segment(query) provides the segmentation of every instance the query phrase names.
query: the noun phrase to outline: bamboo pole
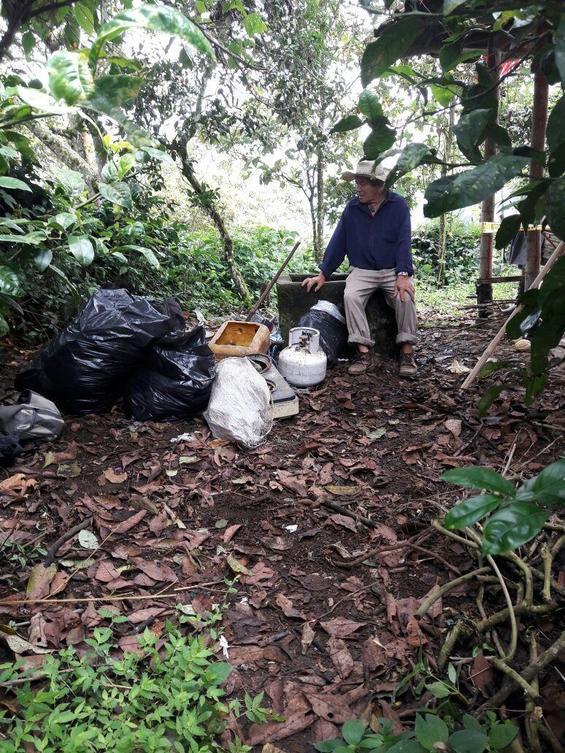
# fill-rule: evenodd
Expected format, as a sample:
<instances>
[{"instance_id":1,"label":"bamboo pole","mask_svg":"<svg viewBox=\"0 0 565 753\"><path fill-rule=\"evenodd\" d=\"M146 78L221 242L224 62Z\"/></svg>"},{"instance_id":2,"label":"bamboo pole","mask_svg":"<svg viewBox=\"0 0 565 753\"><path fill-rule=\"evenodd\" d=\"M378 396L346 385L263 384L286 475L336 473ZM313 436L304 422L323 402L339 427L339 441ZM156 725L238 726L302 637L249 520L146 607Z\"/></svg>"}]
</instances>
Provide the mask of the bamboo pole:
<instances>
[{"instance_id":1,"label":"bamboo pole","mask_svg":"<svg viewBox=\"0 0 565 753\"><path fill-rule=\"evenodd\" d=\"M257 302L250 311L246 319L247 322L249 322L268 296L274 285L290 261L301 242L300 240L297 240L293 247L279 268L262 294Z\"/></svg>"},{"instance_id":2,"label":"bamboo pole","mask_svg":"<svg viewBox=\"0 0 565 753\"><path fill-rule=\"evenodd\" d=\"M490 356L492 354L504 337L507 325L524 307L519 303L487 346L475 365L462 384L460 388L462 390L467 389L475 380L480 371ZM561 241L550 257L545 265L532 283L531 289L537 288L545 276L565 250L565 242Z\"/></svg>"}]
</instances>

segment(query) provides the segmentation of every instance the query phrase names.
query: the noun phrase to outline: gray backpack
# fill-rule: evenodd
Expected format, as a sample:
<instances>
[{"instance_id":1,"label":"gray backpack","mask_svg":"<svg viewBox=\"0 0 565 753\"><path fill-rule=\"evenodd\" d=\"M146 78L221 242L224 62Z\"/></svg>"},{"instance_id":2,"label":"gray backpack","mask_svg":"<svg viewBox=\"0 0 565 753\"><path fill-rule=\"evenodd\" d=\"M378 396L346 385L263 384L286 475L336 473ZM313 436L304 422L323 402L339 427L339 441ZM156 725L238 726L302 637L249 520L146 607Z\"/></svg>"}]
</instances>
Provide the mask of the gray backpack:
<instances>
[{"instance_id":1,"label":"gray backpack","mask_svg":"<svg viewBox=\"0 0 565 753\"><path fill-rule=\"evenodd\" d=\"M35 392L28 390L21 393L17 404L0 406L0 432L9 435L15 435L22 441L36 441L56 439L61 433L64 427L64 421L58 409L54 403Z\"/></svg>"}]
</instances>

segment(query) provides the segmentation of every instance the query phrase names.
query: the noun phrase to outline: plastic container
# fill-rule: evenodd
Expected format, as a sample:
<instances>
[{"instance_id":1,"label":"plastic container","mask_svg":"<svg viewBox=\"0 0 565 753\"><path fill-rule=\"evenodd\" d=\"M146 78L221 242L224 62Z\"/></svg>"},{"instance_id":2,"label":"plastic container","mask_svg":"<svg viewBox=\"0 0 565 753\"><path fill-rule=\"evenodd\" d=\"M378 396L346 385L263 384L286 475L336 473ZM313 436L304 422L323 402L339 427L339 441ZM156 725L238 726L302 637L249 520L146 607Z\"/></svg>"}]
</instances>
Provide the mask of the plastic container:
<instances>
[{"instance_id":1,"label":"plastic container","mask_svg":"<svg viewBox=\"0 0 565 753\"><path fill-rule=\"evenodd\" d=\"M209 346L217 360L229 357L242 357L256 353L267 353L269 347L270 333L268 328L262 324L252 322L226 321L219 329L210 341Z\"/></svg>"},{"instance_id":2,"label":"plastic container","mask_svg":"<svg viewBox=\"0 0 565 753\"><path fill-rule=\"evenodd\" d=\"M278 361L278 369L281 374L290 384L300 387L310 387L318 384L325 379L327 368L327 356L320 346L320 332L314 328L304 327L295 327L289 331L289 346L280 353Z\"/></svg>"}]
</instances>

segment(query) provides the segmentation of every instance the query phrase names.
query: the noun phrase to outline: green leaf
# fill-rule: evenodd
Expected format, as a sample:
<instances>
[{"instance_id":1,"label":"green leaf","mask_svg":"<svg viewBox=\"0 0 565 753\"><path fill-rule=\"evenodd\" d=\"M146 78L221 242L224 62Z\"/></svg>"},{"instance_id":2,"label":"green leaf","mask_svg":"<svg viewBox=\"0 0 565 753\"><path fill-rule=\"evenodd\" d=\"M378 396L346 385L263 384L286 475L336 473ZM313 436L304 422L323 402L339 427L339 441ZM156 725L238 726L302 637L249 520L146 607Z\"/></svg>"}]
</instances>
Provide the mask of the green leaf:
<instances>
[{"instance_id":1,"label":"green leaf","mask_svg":"<svg viewBox=\"0 0 565 753\"><path fill-rule=\"evenodd\" d=\"M333 739L319 742L314 744L315 749L321 753L333 753L336 749L341 743L341 738L335 738Z\"/></svg>"},{"instance_id":2,"label":"green leaf","mask_svg":"<svg viewBox=\"0 0 565 753\"><path fill-rule=\"evenodd\" d=\"M449 737L448 742L449 748L456 753L483 753L486 749L488 745L488 739L484 732L473 729L467 729L455 732Z\"/></svg>"},{"instance_id":3,"label":"green leaf","mask_svg":"<svg viewBox=\"0 0 565 753\"><path fill-rule=\"evenodd\" d=\"M342 727L341 732L342 736L347 743L354 746L358 745L362 739L366 728L366 724L358 720L348 720Z\"/></svg>"},{"instance_id":4,"label":"green leaf","mask_svg":"<svg viewBox=\"0 0 565 753\"><path fill-rule=\"evenodd\" d=\"M157 148L144 146L140 149L154 159L164 162L173 162L173 160L169 153Z\"/></svg>"},{"instance_id":5,"label":"green leaf","mask_svg":"<svg viewBox=\"0 0 565 753\"><path fill-rule=\"evenodd\" d=\"M473 524L498 507L501 502L500 498L493 495L485 494L472 497L454 506L446 515L444 523L446 528L450 529L461 529Z\"/></svg>"},{"instance_id":6,"label":"green leaf","mask_svg":"<svg viewBox=\"0 0 565 753\"><path fill-rule=\"evenodd\" d=\"M229 664L225 662L216 662L210 665L208 669L208 673L213 681L219 684L223 684L228 678L233 670L233 667Z\"/></svg>"},{"instance_id":7,"label":"green leaf","mask_svg":"<svg viewBox=\"0 0 565 753\"><path fill-rule=\"evenodd\" d=\"M361 127L364 123L358 116L354 115L350 115L345 117L338 121L335 126L331 129L330 133L341 133L349 131Z\"/></svg>"},{"instance_id":8,"label":"green leaf","mask_svg":"<svg viewBox=\"0 0 565 753\"><path fill-rule=\"evenodd\" d=\"M418 713L416 717L415 730L416 738L421 745L428 750L435 750L434 744L438 742L445 743L449 736L449 731L447 726L443 720L432 714L426 714L425 718Z\"/></svg>"},{"instance_id":9,"label":"green leaf","mask_svg":"<svg viewBox=\"0 0 565 753\"><path fill-rule=\"evenodd\" d=\"M22 292L20 280L16 272L9 267L2 265L0 268L0 293L12 297L18 297Z\"/></svg>"},{"instance_id":10,"label":"green leaf","mask_svg":"<svg viewBox=\"0 0 565 753\"><path fill-rule=\"evenodd\" d=\"M38 251L34 257L34 263L40 272L43 273L50 265L53 258L53 252L47 248L43 248Z\"/></svg>"},{"instance_id":11,"label":"green leaf","mask_svg":"<svg viewBox=\"0 0 565 753\"><path fill-rule=\"evenodd\" d=\"M179 37L189 43L201 52L212 59L214 55L211 44L201 31L190 20L173 8L162 6L143 5L138 8L131 9L120 13L101 27L97 38L91 50L91 60L96 62L105 44L119 36L129 29L139 27L156 32L161 32Z\"/></svg>"},{"instance_id":12,"label":"green leaf","mask_svg":"<svg viewBox=\"0 0 565 753\"><path fill-rule=\"evenodd\" d=\"M555 51L555 63L558 69L562 84L565 84L565 13L561 13L559 25L554 33Z\"/></svg>"},{"instance_id":13,"label":"green leaf","mask_svg":"<svg viewBox=\"0 0 565 753\"><path fill-rule=\"evenodd\" d=\"M565 241L565 213L563 210L565 206L565 176L553 181L552 182L546 192L545 197L546 216L552 231L556 235L561 239Z\"/></svg>"},{"instance_id":14,"label":"green leaf","mask_svg":"<svg viewBox=\"0 0 565 753\"><path fill-rule=\"evenodd\" d=\"M506 748L516 737L518 733L517 727L510 722L506 722L502 723L496 723L491 727L488 738L489 746L495 750L500 750Z\"/></svg>"},{"instance_id":15,"label":"green leaf","mask_svg":"<svg viewBox=\"0 0 565 753\"><path fill-rule=\"evenodd\" d=\"M453 175L444 177L432 182L426 189L425 196L427 203L424 208L424 216L429 217L435 217L452 210L476 204L500 189L512 178L519 174L528 164L528 158L504 154L498 154L488 161L469 170Z\"/></svg>"},{"instance_id":16,"label":"green leaf","mask_svg":"<svg viewBox=\"0 0 565 753\"><path fill-rule=\"evenodd\" d=\"M494 115L493 111L486 109L476 109L462 115L459 121L453 128L461 152L472 162L479 163L482 159L481 152L477 149L484 139L486 130Z\"/></svg>"},{"instance_id":17,"label":"green leaf","mask_svg":"<svg viewBox=\"0 0 565 753\"><path fill-rule=\"evenodd\" d=\"M478 406L478 413L480 417L483 417L493 403L506 388L506 385L493 385L486 390L479 401Z\"/></svg>"},{"instance_id":18,"label":"green leaf","mask_svg":"<svg viewBox=\"0 0 565 753\"><path fill-rule=\"evenodd\" d=\"M128 74L117 74L113 75L104 75L95 80L95 96L104 98L112 107L118 107L123 105L129 103L136 98L144 81L143 77L135 76Z\"/></svg>"},{"instance_id":19,"label":"green leaf","mask_svg":"<svg viewBox=\"0 0 565 753\"><path fill-rule=\"evenodd\" d=\"M246 32L249 36L253 36L257 34L261 33L267 30L268 28L267 24L266 24L258 13L253 12L246 15L243 20L243 24Z\"/></svg>"},{"instance_id":20,"label":"green leaf","mask_svg":"<svg viewBox=\"0 0 565 753\"><path fill-rule=\"evenodd\" d=\"M0 242L29 245L37 245L41 243L45 240L46 236L45 232L37 230L21 235L3 235L5 234L0 235Z\"/></svg>"},{"instance_id":21,"label":"green leaf","mask_svg":"<svg viewBox=\"0 0 565 753\"><path fill-rule=\"evenodd\" d=\"M395 165L390 171L384 186L389 187L401 177L422 164L427 164L438 161L430 147L422 143L414 142L404 147L397 160Z\"/></svg>"},{"instance_id":22,"label":"green leaf","mask_svg":"<svg viewBox=\"0 0 565 753\"><path fill-rule=\"evenodd\" d=\"M443 107L447 107L452 101L457 94L458 87L443 86L432 83L430 86L434 99Z\"/></svg>"},{"instance_id":23,"label":"green leaf","mask_svg":"<svg viewBox=\"0 0 565 753\"><path fill-rule=\"evenodd\" d=\"M26 58L28 58L35 45L36 41L35 35L31 31L27 30L22 36L22 44Z\"/></svg>"},{"instance_id":24,"label":"green leaf","mask_svg":"<svg viewBox=\"0 0 565 753\"><path fill-rule=\"evenodd\" d=\"M562 95L553 108L548 118L547 125L546 135L548 147L551 152L555 151L561 144L565 143L565 95Z\"/></svg>"},{"instance_id":25,"label":"green leaf","mask_svg":"<svg viewBox=\"0 0 565 753\"><path fill-rule=\"evenodd\" d=\"M501 222L495 237L495 245L496 249L506 248L512 241L520 229L521 222L521 218L519 214L514 214L504 218Z\"/></svg>"},{"instance_id":26,"label":"green leaf","mask_svg":"<svg viewBox=\"0 0 565 753\"><path fill-rule=\"evenodd\" d=\"M482 550L487 554L499 554L514 550L534 537L540 531L550 514L531 502L518 501L496 511L484 525Z\"/></svg>"},{"instance_id":27,"label":"green leaf","mask_svg":"<svg viewBox=\"0 0 565 753\"><path fill-rule=\"evenodd\" d=\"M363 86L366 87L373 79L377 78L406 53L414 41L425 29L426 25L420 14L404 14L396 17L394 21L387 23L383 28L379 38L368 44L364 51L361 62L361 75Z\"/></svg>"},{"instance_id":28,"label":"green leaf","mask_svg":"<svg viewBox=\"0 0 565 753\"><path fill-rule=\"evenodd\" d=\"M448 72L454 68L460 63L479 58L481 53L479 51L471 50L463 51L461 39L456 41L457 42L443 45L439 52L440 63L443 71Z\"/></svg>"},{"instance_id":29,"label":"green leaf","mask_svg":"<svg viewBox=\"0 0 565 753\"><path fill-rule=\"evenodd\" d=\"M453 691L444 683L440 681L430 683L426 683L425 686L436 698L440 699L448 697Z\"/></svg>"},{"instance_id":30,"label":"green leaf","mask_svg":"<svg viewBox=\"0 0 565 753\"><path fill-rule=\"evenodd\" d=\"M100 183L98 187L100 193L103 198L115 204L123 207L127 209L131 208L132 204L131 192L129 186L125 183L119 182L114 184Z\"/></svg>"},{"instance_id":31,"label":"green leaf","mask_svg":"<svg viewBox=\"0 0 565 753\"><path fill-rule=\"evenodd\" d=\"M458 7L464 4L467 0L444 0L443 7L443 15L447 15L451 13Z\"/></svg>"},{"instance_id":32,"label":"green leaf","mask_svg":"<svg viewBox=\"0 0 565 753\"><path fill-rule=\"evenodd\" d=\"M484 489L489 491L498 493L505 496L513 496L515 492L514 486L507 480L498 473L492 469L479 466L465 466L465 467L450 469L442 474L442 479L451 483L459 485L468 488Z\"/></svg>"},{"instance_id":33,"label":"green leaf","mask_svg":"<svg viewBox=\"0 0 565 753\"><path fill-rule=\"evenodd\" d=\"M361 94L358 101L358 107L362 114L364 114L370 122L375 121L383 117L383 110L378 97L375 93L367 89L365 89Z\"/></svg>"},{"instance_id":34,"label":"green leaf","mask_svg":"<svg viewBox=\"0 0 565 753\"><path fill-rule=\"evenodd\" d=\"M72 226L77 220L76 214L69 212L60 212L53 218L53 222L58 225L65 230Z\"/></svg>"},{"instance_id":35,"label":"green leaf","mask_svg":"<svg viewBox=\"0 0 565 753\"><path fill-rule=\"evenodd\" d=\"M95 29L94 22L94 16L91 10L86 3L78 2L74 8L74 15L80 27L88 34L93 34Z\"/></svg>"},{"instance_id":36,"label":"green leaf","mask_svg":"<svg viewBox=\"0 0 565 753\"><path fill-rule=\"evenodd\" d=\"M73 105L90 97L94 91L94 83L87 59L82 53L64 50L53 53L48 62L49 90L56 100L63 99L68 105Z\"/></svg>"},{"instance_id":37,"label":"green leaf","mask_svg":"<svg viewBox=\"0 0 565 753\"><path fill-rule=\"evenodd\" d=\"M119 178L122 179L132 170L136 163L136 159L134 154L128 152L120 156L118 163L117 169Z\"/></svg>"},{"instance_id":38,"label":"green leaf","mask_svg":"<svg viewBox=\"0 0 565 753\"><path fill-rule=\"evenodd\" d=\"M6 188L16 190L21 190L31 192L31 188L25 182L18 179L7 176L0 176L0 188Z\"/></svg>"},{"instance_id":39,"label":"green leaf","mask_svg":"<svg viewBox=\"0 0 565 753\"><path fill-rule=\"evenodd\" d=\"M133 244L125 244L119 248L134 250L138 252L143 255L147 262L153 267L157 269L161 267L158 259L154 252L151 249Z\"/></svg>"},{"instance_id":40,"label":"green leaf","mask_svg":"<svg viewBox=\"0 0 565 753\"><path fill-rule=\"evenodd\" d=\"M3 337L8 334L9 330L9 326L6 320L2 314L0 314L0 337Z\"/></svg>"},{"instance_id":41,"label":"green leaf","mask_svg":"<svg viewBox=\"0 0 565 753\"><path fill-rule=\"evenodd\" d=\"M396 136L396 130L389 126L387 118L384 117L372 122L372 130L364 143L364 159L375 159L390 148L394 144Z\"/></svg>"},{"instance_id":42,"label":"green leaf","mask_svg":"<svg viewBox=\"0 0 565 753\"><path fill-rule=\"evenodd\" d=\"M544 505L559 507L565 507L565 458L562 458L543 469L532 482L529 488L535 495L536 501Z\"/></svg>"},{"instance_id":43,"label":"green leaf","mask_svg":"<svg viewBox=\"0 0 565 753\"><path fill-rule=\"evenodd\" d=\"M69 237L68 242L69 250L73 255L83 266L87 266L91 264L94 258L94 249L90 239L86 236L79 236L73 235Z\"/></svg>"},{"instance_id":44,"label":"green leaf","mask_svg":"<svg viewBox=\"0 0 565 753\"><path fill-rule=\"evenodd\" d=\"M425 749L415 740L403 736L400 740L391 746L386 748L386 753L425 753ZM379 753L382 748L376 748Z\"/></svg>"},{"instance_id":45,"label":"green leaf","mask_svg":"<svg viewBox=\"0 0 565 753\"><path fill-rule=\"evenodd\" d=\"M86 184L83 177L79 172L66 168L59 168L56 173L56 180L65 190L67 192L74 195L79 196L86 190Z\"/></svg>"}]
</instances>

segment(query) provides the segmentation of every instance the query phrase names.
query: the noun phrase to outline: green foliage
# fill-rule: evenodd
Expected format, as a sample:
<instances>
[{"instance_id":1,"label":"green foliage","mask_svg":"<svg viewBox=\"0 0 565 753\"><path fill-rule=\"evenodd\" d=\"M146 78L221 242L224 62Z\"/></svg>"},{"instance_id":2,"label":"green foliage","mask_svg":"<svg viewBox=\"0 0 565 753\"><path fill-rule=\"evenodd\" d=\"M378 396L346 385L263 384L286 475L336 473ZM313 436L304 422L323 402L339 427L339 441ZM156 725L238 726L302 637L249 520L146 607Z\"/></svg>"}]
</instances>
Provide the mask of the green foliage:
<instances>
[{"instance_id":1,"label":"green foliage","mask_svg":"<svg viewBox=\"0 0 565 753\"><path fill-rule=\"evenodd\" d=\"M160 642L147 628L138 638L141 655L127 653L121 658L115 658L111 627L97 627L87 642L90 653L80 657L72 647L47 658L42 668L46 682L38 689L28 683L14 685L16 712L0 711L0 747L4 753L15 753L28 748L45 753L78 753L115 750L119 753L171 751L209 753L225 751L220 741L229 713L260 723L273 716L262 706L263 694L253 698L246 694L243 705L237 700L227 701L222 687L231 672L230 664L216 661L209 640L202 636L194 637L183 634L169 623L166 634ZM22 677L22 661L0 665L0 682ZM251 749L237 740L227 750L248 753Z\"/></svg>"},{"instance_id":2,"label":"green foliage","mask_svg":"<svg viewBox=\"0 0 565 753\"><path fill-rule=\"evenodd\" d=\"M446 249L444 271L442 278L442 285L451 285L455 283L467 281L474 274L477 262L480 234L478 227L461 225L457 223L448 223L446 230ZM440 270L439 247L439 226L436 224L420 227L412 236L412 252L415 264L418 280L436 285Z\"/></svg>"},{"instance_id":3,"label":"green foliage","mask_svg":"<svg viewBox=\"0 0 565 753\"><path fill-rule=\"evenodd\" d=\"M449 470L441 477L446 481L468 488L478 489L489 492L472 497L454 506L445 518L445 526L449 529L462 529L479 521L483 520L482 549L487 554L498 554L513 551L536 536L552 512L565 507L565 459L560 459L544 469L537 475L516 488L506 479L492 469L472 466Z\"/></svg>"},{"instance_id":4,"label":"green foliage","mask_svg":"<svg viewBox=\"0 0 565 753\"><path fill-rule=\"evenodd\" d=\"M364 722L353 720L346 722L342 727L340 737L316 743L314 747L321 753L434 753L439 750L449 750L455 753L493 753L505 749L513 741L517 734L517 729L511 722L499 722L494 712L488 712L485 720L480 722L467 714L463 715L461 722L462 729L454 729L455 725L452 718L446 715L445 721L438 715L430 713L423 715L417 713L414 729L400 734L393 734L391 721L380 719L376 731L372 731Z\"/></svg>"}]
</instances>

